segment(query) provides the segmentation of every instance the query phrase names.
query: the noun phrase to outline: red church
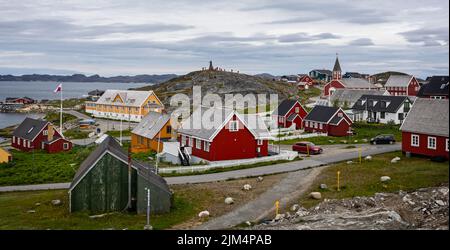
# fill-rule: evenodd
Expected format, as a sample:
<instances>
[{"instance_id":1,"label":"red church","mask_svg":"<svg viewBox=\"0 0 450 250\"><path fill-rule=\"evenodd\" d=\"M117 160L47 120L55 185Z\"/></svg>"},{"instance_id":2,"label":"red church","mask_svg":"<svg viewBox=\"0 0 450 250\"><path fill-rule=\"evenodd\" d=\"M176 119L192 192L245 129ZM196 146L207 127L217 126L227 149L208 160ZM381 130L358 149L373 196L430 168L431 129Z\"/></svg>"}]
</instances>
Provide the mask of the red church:
<instances>
[{"instance_id":1,"label":"red church","mask_svg":"<svg viewBox=\"0 0 450 250\"><path fill-rule=\"evenodd\" d=\"M324 89L323 96L327 97L333 94L336 89L355 89L360 90L371 89L375 89L375 87L371 85L369 81L367 79L361 78L342 78L342 72L338 57L336 57L336 60L333 69L332 80L324 86Z\"/></svg>"},{"instance_id":2,"label":"red church","mask_svg":"<svg viewBox=\"0 0 450 250\"><path fill-rule=\"evenodd\" d=\"M46 121L29 118L27 117L15 130L13 134L11 146L21 151L44 150L50 153L55 153L63 151L68 151L72 149L72 143L63 137L54 127L50 122Z\"/></svg>"},{"instance_id":3,"label":"red church","mask_svg":"<svg viewBox=\"0 0 450 250\"><path fill-rule=\"evenodd\" d=\"M330 136L347 136L351 130L351 127L353 123L351 119L347 115L341 108L324 106L316 105L309 113L304 119L304 125L305 131L310 132L316 132L325 133Z\"/></svg>"},{"instance_id":4,"label":"red church","mask_svg":"<svg viewBox=\"0 0 450 250\"><path fill-rule=\"evenodd\" d=\"M402 151L408 154L419 155L431 157L441 157L449 159L449 103L448 99L434 99L418 98L414 103L411 109L399 130L402 130Z\"/></svg>"},{"instance_id":5,"label":"red church","mask_svg":"<svg viewBox=\"0 0 450 250\"><path fill-rule=\"evenodd\" d=\"M272 114L273 118L276 122L279 128L286 128L291 127L294 123L296 129L303 129L303 120L308 113L305 109L300 103L300 101L287 99L280 103L278 107Z\"/></svg>"},{"instance_id":6,"label":"red church","mask_svg":"<svg viewBox=\"0 0 450 250\"><path fill-rule=\"evenodd\" d=\"M195 110L191 116L186 121L182 122L180 129L178 129L180 146L184 153L188 152L190 158L196 157L198 162L203 160L210 161L216 161L255 158L269 155L268 144L270 139L273 139L259 115L242 115L232 110L216 110L220 117L219 121L213 119L214 115L210 116L205 113L215 110L202 107ZM201 119L199 123L193 120L197 118Z\"/></svg>"}]
</instances>

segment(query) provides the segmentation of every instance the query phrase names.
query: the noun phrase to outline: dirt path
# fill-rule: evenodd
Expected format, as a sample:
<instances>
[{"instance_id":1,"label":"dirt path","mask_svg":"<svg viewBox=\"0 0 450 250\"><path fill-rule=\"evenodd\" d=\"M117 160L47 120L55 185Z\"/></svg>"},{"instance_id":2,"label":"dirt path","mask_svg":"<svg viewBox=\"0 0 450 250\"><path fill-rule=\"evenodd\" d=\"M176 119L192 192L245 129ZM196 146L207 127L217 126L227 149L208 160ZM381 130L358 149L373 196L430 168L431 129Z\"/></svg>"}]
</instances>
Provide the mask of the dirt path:
<instances>
[{"instance_id":1,"label":"dirt path","mask_svg":"<svg viewBox=\"0 0 450 250\"><path fill-rule=\"evenodd\" d=\"M275 201L280 200L280 206L285 206L291 202L291 200L307 190L315 178L323 168L313 168L315 169L310 169L299 171L289 173L286 178L283 179L257 198L238 208L226 214L208 221L193 229L207 230L224 229L232 227L247 221L257 221L273 212Z\"/></svg>"}]
</instances>

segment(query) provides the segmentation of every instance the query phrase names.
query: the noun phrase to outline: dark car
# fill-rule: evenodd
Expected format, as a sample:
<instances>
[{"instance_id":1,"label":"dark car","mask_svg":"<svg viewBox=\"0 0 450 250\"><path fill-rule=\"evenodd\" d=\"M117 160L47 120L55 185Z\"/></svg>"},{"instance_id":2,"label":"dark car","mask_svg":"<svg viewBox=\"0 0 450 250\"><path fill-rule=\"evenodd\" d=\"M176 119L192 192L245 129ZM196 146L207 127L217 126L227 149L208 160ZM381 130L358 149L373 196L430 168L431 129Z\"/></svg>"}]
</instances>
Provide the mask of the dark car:
<instances>
[{"instance_id":1,"label":"dark car","mask_svg":"<svg viewBox=\"0 0 450 250\"><path fill-rule=\"evenodd\" d=\"M394 135L388 134L384 135L377 135L376 137L372 138L371 137L370 143L374 145L377 144L394 144L395 142L395 140Z\"/></svg>"},{"instance_id":2,"label":"dark car","mask_svg":"<svg viewBox=\"0 0 450 250\"><path fill-rule=\"evenodd\" d=\"M297 142L292 146L292 150L300 153L311 154L320 154L324 151L323 150L321 147L317 146L310 142Z\"/></svg>"}]
</instances>

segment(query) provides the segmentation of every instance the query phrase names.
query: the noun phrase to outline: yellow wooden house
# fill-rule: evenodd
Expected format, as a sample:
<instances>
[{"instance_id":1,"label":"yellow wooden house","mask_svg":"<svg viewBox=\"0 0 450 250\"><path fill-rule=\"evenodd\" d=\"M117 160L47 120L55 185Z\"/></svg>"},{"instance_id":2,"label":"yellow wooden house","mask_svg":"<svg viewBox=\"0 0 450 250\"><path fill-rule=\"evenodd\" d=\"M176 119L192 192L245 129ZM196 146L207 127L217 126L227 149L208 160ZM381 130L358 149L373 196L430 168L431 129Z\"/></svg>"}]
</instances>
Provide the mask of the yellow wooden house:
<instances>
[{"instance_id":1,"label":"yellow wooden house","mask_svg":"<svg viewBox=\"0 0 450 250\"><path fill-rule=\"evenodd\" d=\"M132 130L131 135L131 150L133 153L154 151L160 153L163 149L163 142L171 139L176 137L175 132L172 127L171 123L170 114L163 114L155 112L149 112L136 127Z\"/></svg>"},{"instance_id":2,"label":"yellow wooden house","mask_svg":"<svg viewBox=\"0 0 450 250\"><path fill-rule=\"evenodd\" d=\"M7 163L11 161L12 161L12 157L11 153L4 149L0 147L0 163Z\"/></svg>"},{"instance_id":3,"label":"yellow wooden house","mask_svg":"<svg viewBox=\"0 0 450 250\"><path fill-rule=\"evenodd\" d=\"M85 102L85 111L91 114L95 117L129 121L140 122L144 116L145 116L150 112L155 112L160 113L165 109L163 104L153 91L111 90L106 90L104 94L95 102Z\"/></svg>"}]
</instances>

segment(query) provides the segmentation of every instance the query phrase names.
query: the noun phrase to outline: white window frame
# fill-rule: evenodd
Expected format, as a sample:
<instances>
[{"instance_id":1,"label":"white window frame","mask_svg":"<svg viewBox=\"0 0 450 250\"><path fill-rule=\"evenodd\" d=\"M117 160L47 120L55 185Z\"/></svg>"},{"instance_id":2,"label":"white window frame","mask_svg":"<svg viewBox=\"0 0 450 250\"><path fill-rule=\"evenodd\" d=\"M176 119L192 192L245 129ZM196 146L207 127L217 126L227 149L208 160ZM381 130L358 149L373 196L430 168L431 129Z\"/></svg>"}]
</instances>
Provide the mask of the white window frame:
<instances>
[{"instance_id":1,"label":"white window frame","mask_svg":"<svg viewBox=\"0 0 450 250\"><path fill-rule=\"evenodd\" d=\"M65 142L64 144L63 142L63 149L65 150L69 149L69 143Z\"/></svg>"},{"instance_id":2,"label":"white window frame","mask_svg":"<svg viewBox=\"0 0 450 250\"><path fill-rule=\"evenodd\" d=\"M233 121L230 121L229 126L229 130L230 132L234 132L239 131L239 124L237 120Z\"/></svg>"},{"instance_id":3,"label":"white window frame","mask_svg":"<svg viewBox=\"0 0 450 250\"><path fill-rule=\"evenodd\" d=\"M419 135L413 134L411 134L411 146L415 147L419 147L420 145L420 139ZM415 143L415 139L414 141L415 137L417 139L417 143Z\"/></svg>"},{"instance_id":4,"label":"white window frame","mask_svg":"<svg viewBox=\"0 0 450 250\"><path fill-rule=\"evenodd\" d=\"M196 143L195 147L198 149L201 149L201 140L196 138L195 142L196 141L195 145Z\"/></svg>"},{"instance_id":5,"label":"white window frame","mask_svg":"<svg viewBox=\"0 0 450 250\"><path fill-rule=\"evenodd\" d=\"M18 141L17 143L20 147L21 143L21 138L18 138Z\"/></svg>"},{"instance_id":6,"label":"white window frame","mask_svg":"<svg viewBox=\"0 0 450 250\"><path fill-rule=\"evenodd\" d=\"M299 107L295 107L295 113L299 114L300 110L300 108Z\"/></svg>"},{"instance_id":7,"label":"white window frame","mask_svg":"<svg viewBox=\"0 0 450 250\"><path fill-rule=\"evenodd\" d=\"M43 130L43 135L46 136L48 135L48 130Z\"/></svg>"},{"instance_id":8,"label":"white window frame","mask_svg":"<svg viewBox=\"0 0 450 250\"><path fill-rule=\"evenodd\" d=\"M188 146L193 147L194 146L193 143L193 139L194 138L190 137L189 136L188 141L189 139L188 144L189 142Z\"/></svg>"},{"instance_id":9,"label":"white window frame","mask_svg":"<svg viewBox=\"0 0 450 250\"><path fill-rule=\"evenodd\" d=\"M323 127L322 123L319 123L319 129L323 129Z\"/></svg>"},{"instance_id":10,"label":"white window frame","mask_svg":"<svg viewBox=\"0 0 450 250\"><path fill-rule=\"evenodd\" d=\"M187 142L187 139L185 135L182 135L181 138L181 142L182 146L185 146Z\"/></svg>"},{"instance_id":11,"label":"white window frame","mask_svg":"<svg viewBox=\"0 0 450 250\"><path fill-rule=\"evenodd\" d=\"M203 143L204 147L204 151L206 152L209 152L210 150L210 142L204 141L204 145Z\"/></svg>"},{"instance_id":12,"label":"white window frame","mask_svg":"<svg viewBox=\"0 0 450 250\"><path fill-rule=\"evenodd\" d=\"M436 142L436 137L428 136L427 142L428 149L434 149L434 150L436 149L436 145L437 141ZM429 143L431 142L434 141L434 146Z\"/></svg>"},{"instance_id":13,"label":"white window frame","mask_svg":"<svg viewBox=\"0 0 450 250\"><path fill-rule=\"evenodd\" d=\"M12 141L14 144L16 140L14 139L17 137L13 136Z\"/></svg>"},{"instance_id":14,"label":"white window frame","mask_svg":"<svg viewBox=\"0 0 450 250\"><path fill-rule=\"evenodd\" d=\"M447 137L446 142L446 147L445 145L446 149L447 153L449 150L449 140Z\"/></svg>"},{"instance_id":15,"label":"white window frame","mask_svg":"<svg viewBox=\"0 0 450 250\"><path fill-rule=\"evenodd\" d=\"M27 143L27 147L30 148L31 148L31 143L28 139Z\"/></svg>"},{"instance_id":16,"label":"white window frame","mask_svg":"<svg viewBox=\"0 0 450 250\"><path fill-rule=\"evenodd\" d=\"M263 140L259 139L257 139L257 145L263 145Z\"/></svg>"},{"instance_id":17,"label":"white window frame","mask_svg":"<svg viewBox=\"0 0 450 250\"><path fill-rule=\"evenodd\" d=\"M318 123L314 122L313 121L313 125L316 130L318 127Z\"/></svg>"}]
</instances>

